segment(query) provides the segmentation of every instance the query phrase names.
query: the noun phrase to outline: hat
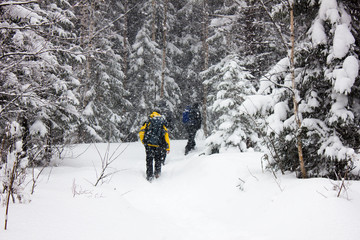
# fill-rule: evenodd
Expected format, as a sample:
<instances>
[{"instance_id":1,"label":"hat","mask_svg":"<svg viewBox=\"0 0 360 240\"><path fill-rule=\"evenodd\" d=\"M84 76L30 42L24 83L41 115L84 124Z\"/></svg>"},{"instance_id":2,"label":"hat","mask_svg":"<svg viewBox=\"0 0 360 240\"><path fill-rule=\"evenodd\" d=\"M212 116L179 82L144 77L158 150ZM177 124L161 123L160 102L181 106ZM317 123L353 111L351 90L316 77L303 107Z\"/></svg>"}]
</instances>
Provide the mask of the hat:
<instances>
[{"instance_id":1,"label":"hat","mask_svg":"<svg viewBox=\"0 0 360 240\"><path fill-rule=\"evenodd\" d=\"M161 111L159 107L155 107L157 108L154 108L153 112L156 112L161 115Z\"/></svg>"}]
</instances>

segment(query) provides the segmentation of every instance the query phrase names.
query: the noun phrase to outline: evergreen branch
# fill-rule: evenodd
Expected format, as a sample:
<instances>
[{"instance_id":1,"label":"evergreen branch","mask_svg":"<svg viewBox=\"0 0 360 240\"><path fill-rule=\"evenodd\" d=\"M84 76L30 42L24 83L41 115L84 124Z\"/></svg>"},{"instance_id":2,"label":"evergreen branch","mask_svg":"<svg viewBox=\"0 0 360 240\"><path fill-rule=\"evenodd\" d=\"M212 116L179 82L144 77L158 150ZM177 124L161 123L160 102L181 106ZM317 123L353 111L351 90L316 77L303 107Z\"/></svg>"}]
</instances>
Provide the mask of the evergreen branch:
<instances>
[{"instance_id":1,"label":"evergreen branch","mask_svg":"<svg viewBox=\"0 0 360 240\"><path fill-rule=\"evenodd\" d=\"M263 139L268 148L271 155L271 156L278 165L279 163L279 167L282 173L283 174L284 174L284 170L283 170L281 165L281 161L274 143L266 133L263 133L263 129L260 127L259 127L257 122L255 118L249 113L248 109L244 106L243 106L245 110L248 117L252 120L255 125L254 129ZM265 121L266 126L272 130L275 134L276 135L278 135L270 125L266 122ZM273 171L273 173L276 179L277 178L275 173ZM251 99L249 99L252 103L255 106ZM271 165L268 159L269 165Z\"/></svg>"},{"instance_id":2,"label":"evergreen branch","mask_svg":"<svg viewBox=\"0 0 360 240\"><path fill-rule=\"evenodd\" d=\"M34 3L38 3L40 1L36 0L31 0L31 1L15 2L14 1L8 2L0 3L0 7L4 6L15 5L22 5Z\"/></svg>"},{"instance_id":3,"label":"evergreen branch","mask_svg":"<svg viewBox=\"0 0 360 240\"><path fill-rule=\"evenodd\" d=\"M140 3L137 3L134 7L130 9L126 12L117 18L113 20L113 21L109 23L104 27L95 32L93 36L88 40L88 44L89 43L98 35L103 31L113 26L114 23L123 18L130 12L137 7Z\"/></svg>"},{"instance_id":4,"label":"evergreen branch","mask_svg":"<svg viewBox=\"0 0 360 240\"><path fill-rule=\"evenodd\" d=\"M266 78L267 81L269 81L275 85L279 87L285 88L291 91L294 96L295 94L295 93L293 89L292 88L282 84L280 84L270 79L270 77L269 77L265 75L265 76L262 77Z\"/></svg>"},{"instance_id":5,"label":"evergreen branch","mask_svg":"<svg viewBox=\"0 0 360 240\"><path fill-rule=\"evenodd\" d=\"M1 25L0 30L4 29L5 30L15 30L32 29L38 27L49 26L54 25L59 22L61 21L55 21L53 22L43 22L39 24L30 24L23 26L19 27L21 26L13 27L2 26Z\"/></svg>"},{"instance_id":6,"label":"evergreen branch","mask_svg":"<svg viewBox=\"0 0 360 240\"><path fill-rule=\"evenodd\" d=\"M0 58L0 59L16 55L19 56L34 56L44 53L52 51L56 51L55 50L47 49L45 50L41 50L37 52L16 52L6 53L6 54L4 53Z\"/></svg>"},{"instance_id":7,"label":"evergreen branch","mask_svg":"<svg viewBox=\"0 0 360 240\"><path fill-rule=\"evenodd\" d=\"M24 96L23 92L22 94L17 94L12 96L15 96L15 98L8 102L7 103L7 104L0 109L0 116L1 116L3 111L4 111L13 103L18 99L19 99L19 98ZM10 94L5 92L1 92L0 94L3 95L10 95ZM30 84L25 90L25 91L30 88Z\"/></svg>"},{"instance_id":8,"label":"evergreen branch","mask_svg":"<svg viewBox=\"0 0 360 240\"><path fill-rule=\"evenodd\" d=\"M271 15L267 8L266 7L263 1L264 0L258 0L262 6L266 13L270 19L279 35L281 41L284 48L287 50L289 49L288 46L288 45L285 40L282 33L280 28L279 27L276 23L274 19Z\"/></svg>"},{"instance_id":9,"label":"evergreen branch","mask_svg":"<svg viewBox=\"0 0 360 240\"><path fill-rule=\"evenodd\" d=\"M12 27L2 26L1 25L0 30L18 30L31 29L35 27L48 26L52 25L57 22L53 22L55 23L43 22L45 23L37 24L32 24L24 26Z\"/></svg>"},{"instance_id":10,"label":"evergreen branch","mask_svg":"<svg viewBox=\"0 0 360 240\"><path fill-rule=\"evenodd\" d=\"M91 50L84 52L74 52L70 50L72 49L59 49L53 48L55 49L50 49L40 50L36 52L14 52L3 54L4 55L0 56L0 59L13 56L36 56L44 53L51 52L60 52L78 55L87 55L93 53L105 53L104 51L98 50ZM7 68L9 68L8 66ZM3 71L2 69L1 71Z\"/></svg>"},{"instance_id":11,"label":"evergreen branch","mask_svg":"<svg viewBox=\"0 0 360 240\"><path fill-rule=\"evenodd\" d=\"M236 15L229 15L215 14L209 14L209 16L223 18L236 19L239 17Z\"/></svg>"},{"instance_id":12,"label":"evergreen branch","mask_svg":"<svg viewBox=\"0 0 360 240\"><path fill-rule=\"evenodd\" d=\"M289 9L291 6L291 4L289 0L282 0L282 2L285 6L286 3Z\"/></svg>"},{"instance_id":13,"label":"evergreen branch","mask_svg":"<svg viewBox=\"0 0 360 240\"><path fill-rule=\"evenodd\" d=\"M4 72L7 71L7 70L12 68L19 64L21 62L25 60L25 56L23 56L20 60L16 61L13 63L9 65L4 67L4 68L0 70L0 72ZM1 56L0 58L1 60Z\"/></svg>"}]
</instances>

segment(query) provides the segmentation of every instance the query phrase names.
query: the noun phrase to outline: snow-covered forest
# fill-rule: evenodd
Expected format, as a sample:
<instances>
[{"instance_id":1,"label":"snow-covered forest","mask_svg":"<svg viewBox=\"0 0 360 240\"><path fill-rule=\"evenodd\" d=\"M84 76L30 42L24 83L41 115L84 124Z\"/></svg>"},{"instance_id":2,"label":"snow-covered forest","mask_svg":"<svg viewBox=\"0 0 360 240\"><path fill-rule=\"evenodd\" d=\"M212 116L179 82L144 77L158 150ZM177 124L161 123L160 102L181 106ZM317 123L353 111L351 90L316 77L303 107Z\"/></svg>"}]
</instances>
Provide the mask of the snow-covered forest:
<instances>
[{"instance_id":1,"label":"snow-covered forest","mask_svg":"<svg viewBox=\"0 0 360 240\"><path fill-rule=\"evenodd\" d=\"M51 186L64 188L59 192L67 194L62 182L73 181L73 195L93 195L76 183L71 171L77 168L79 174L89 179L89 166L102 168L104 176L113 176L106 161L101 167L94 163L96 152L101 156L96 144L107 143L129 146L135 152L126 152L124 161L115 163L116 168L129 170L127 174L114 177L117 184L101 191L118 199L124 204L117 210L128 211L135 221L143 215L129 205L141 203L150 190L142 178L143 158L137 132L150 113L164 101L173 118L169 133L171 141L175 142L175 155L170 155L164 174L170 181L154 182L152 201L157 205L156 193L174 201L173 183L184 194L194 194L205 202L206 196L213 199L207 206L232 204L219 216L225 229L231 230L224 239L234 239L247 233L233 233L237 223L248 225L255 240L256 227L245 221L229 223L226 217L233 209L251 216L251 212L221 197L244 200L232 189L223 186L237 183L237 189L253 191L254 196L246 195L250 209L277 205L268 214L258 213L267 220L288 201L303 200L316 212L309 199L315 199L321 206L332 206L326 199L334 197L334 191L329 190L332 184L338 196L359 202L358 182L354 183L354 191L350 191L344 180L360 180L360 61L360 2L355 0L84 0L1 0L0 7L0 200L5 205L7 222L9 202L30 202L26 194L33 194L37 185L45 189L43 174L51 175L52 167L65 164L57 169ZM181 121L182 112L186 106L198 102L202 111L202 130L198 132L198 147L191 156L183 157L184 140L187 136ZM326 237L313 226L308 225L319 239L338 239L347 234L343 239L355 239L359 235L357 217L353 215L348 223L350 231L332 229ZM268 186L273 174L279 192L284 192L280 178L295 194L293 177L327 178L337 180L336 184L327 179L314 179L310 182L301 182L301 195L281 194ZM16 228L29 234L17 235L13 232L8 235L19 239L33 235L32 230L38 227L24 227L28 222L17 207L14 214L20 223ZM209 226L205 224L198 229L186 226L187 216L176 223L185 226L191 239L209 239L202 235ZM131 186L141 192L122 200L122 195L115 195L116 185L123 191ZM46 210L45 195L60 197L48 190L33 208ZM270 239L277 239L274 223L258 234L264 237L271 230ZM69 156L72 149L80 156L83 149L87 156L77 160ZM180 204L189 204L185 212L197 208L181 196ZM344 220L353 209L352 205L340 213ZM264 201L259 202L258 191L267 194ZM292 219L300 225L301 208L296 208L299 219ZM226 160L230 165L217 168L218 163ZM168 235L183 239L177 230ZM65 212L59 207L58 213L66 221ZM312 195L307 192L311 185L317 193ZM111 158L109 149L102 145L106 152L105 157ZM205 182L197 182L198 170ZM170 204L167 209L183 213ZM212 187L222 194L209 194ZM214 239L224 233L220 230L213 235ZM130 227L126 232L135 240ZM207 210L203 219L214 213ZM55 205L66 207L59 199ZM324 215L331 219L335 221L336 215ZM163 219L173 220L164 212ZM283 218L290 218L290 214L282 213ZM271 174L263 176L266 167ZM187 192L186 184L194 186ZM211 226L217 226L216 222L208 221ZM283 236L279 239L299 239ZM326 184L326 192L319 190ZM174 174L180 168L183 174ZM264 168L260 169L260 158Z\"/></svg>"},{"instance_id":2,"label":"snow-covered forest","mask_svg":"<svg viewBox=\"0 0 360 240\"><path fill-rule=\"evenodd\" d=\"M0 132L1 148L0 152L2 191L6 192L16 179L21 184L21 175L33 166L47 166L62 155L64 148L73 144L109 142L114 143L136 141L140 126L161 100L165 102L174 119L169 132L171 139L185 139L186 135L181 122L182 111L188 105L196 102L202 105L204 144L205 154L222 153L233 149L240 152L255 151L264 152L269 167L282 173L295 172L298 177L319 177L359 179L360 113L360 79L359 75L360 35L360 4L358 0L138 0L22 0L16 1L2 0L0 4Z\"/></svg>"}]
</instances>

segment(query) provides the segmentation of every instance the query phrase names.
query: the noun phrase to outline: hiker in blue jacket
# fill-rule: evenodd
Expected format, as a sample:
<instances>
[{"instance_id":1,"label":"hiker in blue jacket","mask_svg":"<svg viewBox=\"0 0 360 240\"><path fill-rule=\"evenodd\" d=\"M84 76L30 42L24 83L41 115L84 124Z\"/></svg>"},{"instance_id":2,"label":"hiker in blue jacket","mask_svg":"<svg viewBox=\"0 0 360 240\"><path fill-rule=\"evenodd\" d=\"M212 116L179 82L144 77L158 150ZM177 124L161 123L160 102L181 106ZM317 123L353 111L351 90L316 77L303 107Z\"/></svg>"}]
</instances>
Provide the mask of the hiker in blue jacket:
<instances>
[{"instance_id":1,"label":"hiker in blue jacket","mask_svg":"<svg viewBox=\"0 0 360 240\"><path fill-rule=\"evenodd\" d=\"M195 140L196 132L201 128L201 124L202 120L200 111L199 107L199 103L195 103L191 106L187 106L184 112L183 113L183 122L185 126L186 130L188 134L188 140L187 144L185 148L185 155L187 155L189 151L190 151L194 149L196 145Z\"/></svg>"}]
</instances>

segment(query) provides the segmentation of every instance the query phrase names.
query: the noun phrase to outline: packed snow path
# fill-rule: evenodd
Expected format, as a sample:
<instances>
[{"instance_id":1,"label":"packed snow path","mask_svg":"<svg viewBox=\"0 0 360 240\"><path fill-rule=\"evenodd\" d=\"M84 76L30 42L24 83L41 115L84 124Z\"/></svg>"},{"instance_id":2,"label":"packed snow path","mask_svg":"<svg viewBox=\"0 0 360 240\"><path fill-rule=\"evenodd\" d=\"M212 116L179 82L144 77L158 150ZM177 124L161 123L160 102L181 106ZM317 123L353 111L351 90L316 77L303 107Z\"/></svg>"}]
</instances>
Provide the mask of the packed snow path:
<instances>
[{"instance_id":1,"label":"packed snow path","mask_svg":"<svg viewBox=\"0 0 360 240\"><path fill-rule=\"evenodd\" d=\"M141 143L121 144L120 148L115 151L119 144L111 144L109 153L121 154L107 172L119 171L97 187L93 186L101 169L100 157L94 145L79 145L67 153L67 157L58 163L57 167L47 169L41 176L30 203L11 205L8 231L0 230L0 239L13 240L96 240L100 239L149 240L293 240L299 239L330 240L358 240L360 236L360 182L348 182L348 190L338 198L336 187L339 183L325 179L296 179L293 174L279 175L277 180L270 172L262 170L260 153L238 153L230 152L208 156L201 155L201 145L187 156L183 154L186 141L171 141L171 152L163 168L162 177L150 183L145 180L145 152ZM96 144L97 148L102 155L106 154L107 144ZM3 214L0 219L3 223Z\"/></svg>"}]
</instances>

